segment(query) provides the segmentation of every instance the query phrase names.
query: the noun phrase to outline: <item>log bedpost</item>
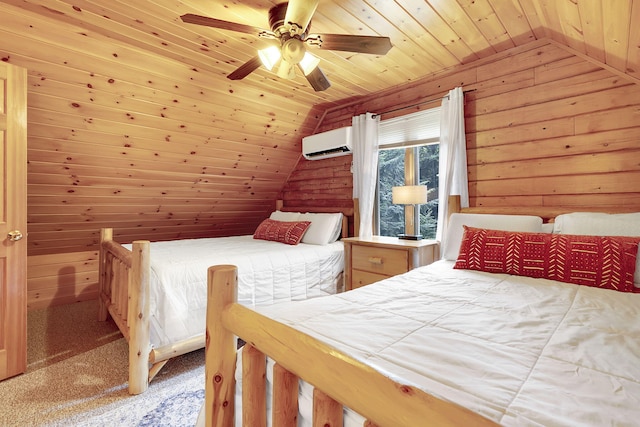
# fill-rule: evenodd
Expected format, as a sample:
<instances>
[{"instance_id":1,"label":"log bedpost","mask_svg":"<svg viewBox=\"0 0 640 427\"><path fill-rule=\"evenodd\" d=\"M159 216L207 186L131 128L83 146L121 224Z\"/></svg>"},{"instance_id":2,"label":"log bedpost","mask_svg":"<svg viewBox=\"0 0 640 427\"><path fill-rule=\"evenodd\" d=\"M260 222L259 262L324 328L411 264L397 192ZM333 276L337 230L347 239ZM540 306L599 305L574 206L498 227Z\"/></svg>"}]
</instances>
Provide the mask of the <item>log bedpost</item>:
<instances>
[{"instance_id":1,"label":"log bedpost","mask_svg":"<svg viewBox=\"0 0 640 427\"><path fill-rule=\"evenodd\" d=\"M298 424L298 377L284 368L277 362L273 368L273 386L272 425L282 427L296 427Z\"/></svg>"},{"instance_id":2,"label":"log bedpost","mask_svg":"<svg viewBox=\"0 0 640 427\"><path fill-rule=\"evenodd\" d=\"M341 426L343 423L343 405L333 399L320 390L315 387L313 394L313 415L314 425L325 426Z\"/></svg>"},{"instance_id":3,"label":"log bedpost","mask_svg":"<svg viewBox=\"0 0 640 427\"><path fill-rule=\"evenodd\" d=\"M109 294L108 289L110 285L107 280L107 267L108 269L106 251L102 244L106 241L109 241L113 239L113 235L112 228L102 228L100 235L99 260L99 294L98 301L99 305L98 312L98 321L106 321L108 314L108 307L104 296Z\"/></svg>"},{"instance_id":4,"label":"log bedpost","mask_svg":"<svg viewBox=\"0 0 640 427\"><path fill-rule=\"evenodd\" d=\"M219 265L208 268L207 316L205 357L206 361L205 376L205 414L206 426L231 427L234 423L234 414L236 347L235 335L224 327L225 306L237 302L237 267L230 265Z\"/></svg>"},{"instance_id":5,"label":"log bedpost","mask_svg":"<svg viewBox=\"0 0 640 427\"><path fill-rule=\"evenodd\" d=\"M461 211L461 200L459 195L450 195L448 198L448 216L449 216L453 213L460 213Z\"/></svg>"},{"instance_id":6,"label":"log bedpost","mask_svg":"<svg viewBox=\"0 0 640 427\"><path fill-rule=\"evenodd\" d=\"M129 343L129 394L139 394L147 390L149 382L149 356L151 351L149 318L150 314L149 278L150 264L150 241L134 241L132 245L132 264L129 276L128 299L129 299L127 321L130 336Z\"/></svg>"},{"instance_id":7,"label":"log bedpost","mask_svg":"<svg viewBox=\"0 0 640 427\"><path fill-rule=\"evenodd\" d=\"M242 426L267 426L267 409L266 398L267 394L266 385L266 356L250 344L246 343L242 350L242 402L251 402L252 405L242 406Z\"/></svg>"}]
</instances>

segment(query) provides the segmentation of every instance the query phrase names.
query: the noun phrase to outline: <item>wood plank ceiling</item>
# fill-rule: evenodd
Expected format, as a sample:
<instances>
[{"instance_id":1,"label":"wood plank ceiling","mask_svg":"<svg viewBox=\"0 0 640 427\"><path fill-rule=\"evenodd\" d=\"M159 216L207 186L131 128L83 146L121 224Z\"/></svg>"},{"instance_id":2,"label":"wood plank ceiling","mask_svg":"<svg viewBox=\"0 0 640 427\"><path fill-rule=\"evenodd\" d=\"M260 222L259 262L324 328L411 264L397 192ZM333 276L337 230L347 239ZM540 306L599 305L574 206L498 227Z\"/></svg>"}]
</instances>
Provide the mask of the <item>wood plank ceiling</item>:
<instances>
[{"instance_id":1,"label":"wood plank ceiling","mask_svg":"<svg viewBox=\"0 0 640 427\"><path fill-rule=\"evenodd\" d=\"M300 156L301 137L313 133L325 108L441 73L539 39L550 39L602 63L633 81L640 82L640 25L640 0L604 0L321 0L312 21L312 32L389 36L394 47L384 56L314 50L332 86L324 92L314 92L302 76L284 81L262 67L241 81L230 81L225 77L256 54L266 41L248 34L184 24L178 16L193 13L268 29L267 13L277 0L135 0L0 0L0 58L29 69L29 254L37 254L95 249L100 226L114 226L124 239L200 237L204 226L209 236L250 233L271 207Z\"/></svg>"},{"instance_id":2,"label":"wood plank ceiling","mask_svg":"<svg viewBox=\"0 0 640 427\"><path fill-rule=\"evenodd\" d=\"M312 32L389 36L394 48L385 56L318 50L312 52L324 59L322 66L333 85L330 91L315 93L309 88L304 78L299 76L292 82L277 78L273 73L261 68L244 83L290 99L295 95L297 103L307 106L325 102L337 102L349 97L365 95L440 72L540 38L553 39L635 78L640 79L640 26L630 24L640 22L640 4L631 0L606 1L542 0L321 0L312 22ZM6 4L12 4L124 43L130 46L187 64L199 70L205 70L224 77L255 55L257 49L267 46L267 41L241 33L185 24L178 17L186 12L268 29L268 10L279 0L219 1L182 0L138 1L133 2L98 0L89 1L3 0Z\"/></svg>"}]
</instances>

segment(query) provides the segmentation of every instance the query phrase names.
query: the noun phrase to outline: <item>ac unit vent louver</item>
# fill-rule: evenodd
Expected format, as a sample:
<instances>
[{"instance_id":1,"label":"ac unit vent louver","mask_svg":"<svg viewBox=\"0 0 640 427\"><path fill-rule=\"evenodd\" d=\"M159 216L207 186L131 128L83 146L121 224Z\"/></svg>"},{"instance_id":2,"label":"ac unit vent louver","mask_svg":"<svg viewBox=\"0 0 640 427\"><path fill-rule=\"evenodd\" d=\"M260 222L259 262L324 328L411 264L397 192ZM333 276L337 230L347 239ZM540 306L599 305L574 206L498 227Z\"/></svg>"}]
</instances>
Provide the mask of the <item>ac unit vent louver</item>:
<instances>
[{"instance_id":1,"label":"ac unit vent louver","mask_svg":"<svg viewBox=\"0 0 640 427\"><path fill-rule=\"evenodd\" d=\"M302 144L303 156L309 160L316 160L346 155L352 153L351 136L351 127L345 127L321 133L302 138Z\"/></svg>"}]
</instances>

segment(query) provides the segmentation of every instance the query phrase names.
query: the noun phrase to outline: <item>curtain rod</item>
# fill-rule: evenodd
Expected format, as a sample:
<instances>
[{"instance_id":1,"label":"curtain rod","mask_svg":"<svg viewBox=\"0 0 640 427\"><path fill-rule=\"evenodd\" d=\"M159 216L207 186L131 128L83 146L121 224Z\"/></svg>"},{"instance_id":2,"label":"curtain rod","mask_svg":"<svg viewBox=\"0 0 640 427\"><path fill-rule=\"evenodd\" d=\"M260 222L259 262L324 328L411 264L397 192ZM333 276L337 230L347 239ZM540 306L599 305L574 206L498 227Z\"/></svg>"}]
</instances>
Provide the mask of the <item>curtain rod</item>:
<instances>
[{"instance_id":1,"label":"curtain rod","mask_svg":"<svg viewBox=\"0 0 640 427\"><path fill-rule=\"evenodd\" d=\"M443 96L443 97L431 99L410 105L378 113L372 115L374 118L381 115L390 113L404 110L431 103L438 101L440 101L444 98L448 98L450 96L447 94ZM477 89L470 89L472 90L463 91L463 95L469 92L473 92Z\"/></svg>"}]
</instances>

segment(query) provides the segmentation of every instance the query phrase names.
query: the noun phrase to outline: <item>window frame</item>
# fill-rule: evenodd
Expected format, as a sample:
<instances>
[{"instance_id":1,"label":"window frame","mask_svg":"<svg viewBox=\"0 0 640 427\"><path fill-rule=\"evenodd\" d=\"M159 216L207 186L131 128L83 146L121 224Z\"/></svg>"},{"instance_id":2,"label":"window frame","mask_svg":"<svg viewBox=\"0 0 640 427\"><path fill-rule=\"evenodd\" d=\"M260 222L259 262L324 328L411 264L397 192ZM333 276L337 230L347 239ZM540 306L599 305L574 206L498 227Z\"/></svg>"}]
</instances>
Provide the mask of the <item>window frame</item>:
<instances>
[{"instance_id":1,"label":"window frame","mask_svg":"<svg viewBox=\"0 0 640 427\"><path fill-rule=\"evenodd\" d=\"M439 106L434 108L410 114L406 116L400 116L394 119L401 121L404 120L411 120L411 116L421 118L420 113L431 120L428 124L432 133L436 122L433 117L437 117L437 136L417 139L411 137L407 140L388 143L379 143L378 151L381 151L405 148L404 159L404 185L415 185L419 184L420 176L420 163L419 149L424 146L436 144L440 144L439 119L441 107ZM381 218L380 217L380 170L378 169L375 193L373 227L375 235L380 235ZM406 230L407 224L407 215L412 215L412 221L420 221L420 206L405 206L405 233L413 234L413 230ZM382 139L386 138L383 134ZM380 163L377 164L379 169ZM437 116L433 115L437 112ZM421 122L418 126L422 126Z\"/></svg>"}]
</instances>

